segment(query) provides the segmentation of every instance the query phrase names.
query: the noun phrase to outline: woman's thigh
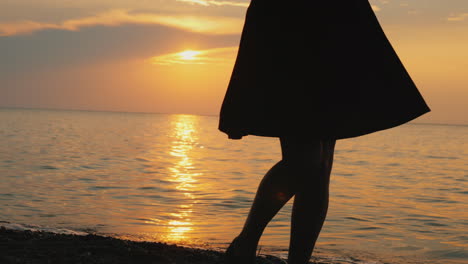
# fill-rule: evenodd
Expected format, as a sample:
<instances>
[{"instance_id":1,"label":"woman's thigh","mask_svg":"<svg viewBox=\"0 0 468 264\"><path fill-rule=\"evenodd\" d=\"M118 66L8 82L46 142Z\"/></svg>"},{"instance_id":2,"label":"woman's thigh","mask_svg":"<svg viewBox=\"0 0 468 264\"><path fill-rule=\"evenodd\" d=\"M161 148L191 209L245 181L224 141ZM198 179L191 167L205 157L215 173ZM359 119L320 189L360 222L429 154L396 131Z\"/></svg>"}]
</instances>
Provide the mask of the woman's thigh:
<instances>
[{"instance_id":1,"label":"woman's thigh","mask_svg":"<svg viewBox=\"0 0 468 264\"><path fill-rule=\"evenodd\" d=\"M333 159L335 144L336 140L332 139L313 139L301 137L293 136L286 137L280 137L281 148L283 161L293 164L305 166L312 166L317 167L330 166Z\"/></svg>"}]
</instances>

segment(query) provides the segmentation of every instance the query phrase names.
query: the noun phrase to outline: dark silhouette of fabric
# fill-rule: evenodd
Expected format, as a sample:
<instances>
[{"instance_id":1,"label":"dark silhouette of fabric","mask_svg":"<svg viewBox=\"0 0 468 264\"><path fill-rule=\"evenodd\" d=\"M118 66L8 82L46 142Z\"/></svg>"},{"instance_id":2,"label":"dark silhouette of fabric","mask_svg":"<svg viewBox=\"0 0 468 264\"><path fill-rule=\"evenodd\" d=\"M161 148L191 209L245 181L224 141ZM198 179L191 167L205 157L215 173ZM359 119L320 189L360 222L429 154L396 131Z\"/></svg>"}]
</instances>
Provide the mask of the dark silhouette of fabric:
<instances>
[{"instance_id":1,"label":"dark silhouette of fabric","mask_svg":"<svg viewBox=\"0 0 468 264\"><path fill-rule=\"evenodd\" d=\"M386 37L368 1L364 0L324 1L297 0L289 2L274 0L252 0L247 12L237 57L227 91L220 112L219 129L233 139L239 139L247 135L275 137L291 135L311 137L319 139L339 139L359 136L400 125L431 111Z\"/></svg>"}]
</instances>

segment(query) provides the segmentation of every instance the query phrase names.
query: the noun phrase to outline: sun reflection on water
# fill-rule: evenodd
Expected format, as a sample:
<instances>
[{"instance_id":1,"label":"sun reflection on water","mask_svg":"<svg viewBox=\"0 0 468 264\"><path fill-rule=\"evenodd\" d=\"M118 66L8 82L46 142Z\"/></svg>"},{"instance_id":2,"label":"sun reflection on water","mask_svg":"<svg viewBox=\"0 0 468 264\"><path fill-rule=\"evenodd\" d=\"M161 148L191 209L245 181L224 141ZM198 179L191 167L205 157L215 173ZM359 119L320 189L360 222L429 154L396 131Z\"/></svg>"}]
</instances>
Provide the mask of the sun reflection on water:
<instances>
[{"instance_id":1,"label":"sun reflection on water","mask_svg":"<svg viewBox=\"0 0 468 264\"><path fill-rule=\"evenodd\" d=\"M198 120L198 116L186 115L174 115L172 135L174 139L172 143L171 149L169 154L178 160L173 166L169 168L170 174L167 180L177 184L175 188L181 192L185 197L185 199L179 199L186 202L177 206L176 212L169 213L172 219L167 222L167 231L165 241L176 242L184 241L187 242L190 238L189 234L193 229L193 225L191 218L193 210L192 206L198 202L193 192L195 188L194 184L199 180L195 179L202 174L193 172L194 166L191 156L191 152L198 139L196 133L196 128Z\"/></svg>"}]
</instances>

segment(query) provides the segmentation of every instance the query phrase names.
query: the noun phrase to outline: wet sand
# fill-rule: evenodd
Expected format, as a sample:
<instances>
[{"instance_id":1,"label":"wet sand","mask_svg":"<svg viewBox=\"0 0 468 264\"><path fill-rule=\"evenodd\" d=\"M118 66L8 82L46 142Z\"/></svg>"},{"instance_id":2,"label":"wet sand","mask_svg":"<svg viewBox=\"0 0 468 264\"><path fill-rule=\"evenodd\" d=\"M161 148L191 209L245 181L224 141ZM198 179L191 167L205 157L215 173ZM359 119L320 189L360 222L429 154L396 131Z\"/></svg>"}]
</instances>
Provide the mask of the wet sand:
<instances>
[{"instance_id":1,"label":"wet sand","mask_svg":"<svg viewBox=\"0 0 468 264\"><path fill-rule=\"evenodd\" d=\"M4 264L17 263L39 264L46 263L52 264L57 263L72 264L76 263L91 264L143 263L172 264L220 264L225 263L223 253L218 251L190 248L162 243L148 242L137 242L90 234L85 236L60 234L36 231L25 231L11 230L0 226L0 263ZM257 263L273 264L280 263L286 263L275 257L271 256L257 256Z\"/></svg>"}]
</instances>

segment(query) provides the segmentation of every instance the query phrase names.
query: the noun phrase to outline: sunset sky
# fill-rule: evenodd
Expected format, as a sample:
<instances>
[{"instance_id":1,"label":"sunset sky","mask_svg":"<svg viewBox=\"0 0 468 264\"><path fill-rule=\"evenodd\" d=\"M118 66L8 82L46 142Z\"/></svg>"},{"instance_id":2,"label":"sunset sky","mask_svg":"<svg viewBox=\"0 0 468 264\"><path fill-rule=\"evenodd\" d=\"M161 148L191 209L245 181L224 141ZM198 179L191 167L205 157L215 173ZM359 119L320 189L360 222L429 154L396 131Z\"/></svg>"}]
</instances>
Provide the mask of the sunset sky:
<instances>
[{"instance_id":1,"label":"sunset sky","mask_svg":"<svg viewBox=\"0 0 468 264\"><path fill-rule=\"evenodd\" d=\"M144 112L183 113L217 115L224 95L236 55L248 0L64 0L0 0L0 107L26 107ZM433 123L468 124L468 0L370 0L387 35L433 111L416 122ZM295 2L284 0L285 5Z\"/></svg>"}]
</instances>

